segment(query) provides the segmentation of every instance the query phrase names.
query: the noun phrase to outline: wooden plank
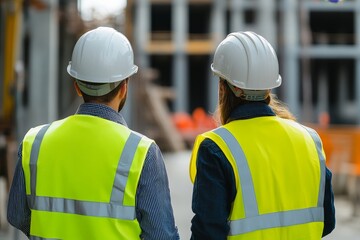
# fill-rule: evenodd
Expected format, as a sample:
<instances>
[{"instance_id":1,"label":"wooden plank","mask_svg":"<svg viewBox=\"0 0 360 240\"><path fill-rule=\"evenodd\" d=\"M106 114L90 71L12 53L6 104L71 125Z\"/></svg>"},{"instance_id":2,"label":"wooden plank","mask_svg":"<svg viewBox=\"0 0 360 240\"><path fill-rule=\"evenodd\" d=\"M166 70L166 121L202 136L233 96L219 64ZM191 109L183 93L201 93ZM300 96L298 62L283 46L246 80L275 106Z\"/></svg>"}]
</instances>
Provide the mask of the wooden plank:
<instances>
[{"instance_id":1,"label":"wooden plank","mask_svg":"<svg viewBox=\"0 0 360 240\"><path fill-rule=\"evenodd\" d=\"M157 124L159 130L162 134L162 138L166 140L169 148L173 151L180 151L185 149L185 145L183 140L180 134L177 130L172 121L170 113L166 104L166 99L162 93L163 93L164 88L153 85L151 86L147 86L146 90L147 98L148 102L150 106L150 110L153 114L153 118ZM166 89L167 95L169 94L170 89Z\"/></svg>"},{"instance_id":2,"label":"wooden plank","mask_svg":"<svg viewBox=\"0 0 360 240\"><path fill-rule=\"evenodd\" d=\"M173 54L175 50L175 46L173 42L169 41L152 41L150 42L149 42L145 49L148 54Z\"/></svg>"},{"instance_id":3,"label":"wooden plank","mask_svg":"<svg viewBox=\"0 0 360 240\"><path fill-rule=\"evenodd\" d=\"M192 41L188 41L186 45L186 52L191 55L200 55L211 54L214 52L215 48L215 46L211 40L190 40Z\"/></svg>"},{"instance_id":4,"label":"wooden plank","mask_svg":"<svg viewBox=\"0 0 360 240\"><path fill-rule=\"evenodd\" d=\"M172 114L169 109L168 104L169 100L175 99L175 93L171 87L162 87L152 82L158 77L158 71L151 69L142 70L134 83L136 85L135 102L140 105L134 109L137 109L136 116L137 126L137 130L149 137L155 140L161 149L167 151L179 151L184 150L186 146L185 141L176 127L172 119Z\"/></svg>"}]
</instances>

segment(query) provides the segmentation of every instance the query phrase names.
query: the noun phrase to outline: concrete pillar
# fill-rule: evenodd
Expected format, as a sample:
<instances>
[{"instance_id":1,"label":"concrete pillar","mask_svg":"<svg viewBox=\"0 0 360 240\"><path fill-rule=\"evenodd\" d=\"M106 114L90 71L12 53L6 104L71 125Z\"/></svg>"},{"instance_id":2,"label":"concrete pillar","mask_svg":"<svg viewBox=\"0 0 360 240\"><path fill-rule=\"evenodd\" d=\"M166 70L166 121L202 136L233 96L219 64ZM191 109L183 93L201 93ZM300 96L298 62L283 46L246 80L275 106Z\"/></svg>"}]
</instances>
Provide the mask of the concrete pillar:
<instances>
[{"instance_id":1,"label":"concrete pillar","mask_svg":"<svg viewBox=\"0 0 360 240\"><path fill-rule=\"evenodd\" d=\"M49 31L49 46L48 44L49 50L48 55L49 59L49 63L48 80L49 81L48 88L49 105L48 106L48 117L49 121L55 121L58 117L58 49L59 43L58 45L59 38L58 31L59 33L58 12L58 0L47 0L50 7L49 12L49 23L48 27Z\"/></svg>"},{"instance_id":2,"label":"concrete pillar","mask_svg":"<svg viewBox=\"0 0 360 240\"><path fill-rule=\"evenodd\" d=\"M230 5L231 6L230 13L230 30L231 32L242 31L244 28L244 16L242 6L241 8L242 1L236 0L231 0Z\"/></svg>"},{"instance_id":3,"label":"concrete pillar","mask_svg":"<svg viewBox=\"0 0 360 240\"><path fill-rule=\"evenodd\" d=\"M186 44L188 40L188 10L187 1L181 0L174 0L172 8L172 37L175 44L175 52L173 62L173 85L175 88L176 98L174 106L174 111L188 111L189 106L189 100L188 77L188 70L186 50Z\"/></svg>"},{"instance_id":4,"label":"concrete pillar","mask_svg":"<svg viewBox=\"0 0 360 240\"><path fill-rule=\"evenodd\" d=\"M59 39L58 32L58 0L48 0L43 2L49 7L43 10L30 9L29 14L28 28L31 35L29 55L29 68L27 77L29 78L29 104L27 108L20 107L19 111L21 112L22 118L18 119L17 130L22 136L31 126L42 124L56 120L58 116L58 43Z\"/></svg>"},{"instance_id":5,"label":"concrete pillar","mask_svg":"<svg viewBox=\"0 0 360 240\"><path fill-rule=\"evenodd\" d=\"M150 61L149 56L146 51L146 48L150 40L151 26L151 19L150 14L151 8L151 4L149 0L133 0L133 4L135 5L135 14L133 28L132 45L134 52L134 61L136 65L138 65L140 72L150 67ZM132 109L141 107L134 102L132 96L137 93L134 84L130 80L128 87L128 97L125 105L121 112L124 116L125 120L130 128L136 128L141 124L141 120L137 117L136 110Z\"/></svg>"},{"instance_id":6,"label":"concrete pillar","mask_svg":"<svg viewBox=\"0 0 360 240\"><path fill-rule=\"evenodd\" d=\"M275 5L274 0L261 0L259 1L258 10L258 28L259 32L263 37L267 39L270 44L276 49L277 45L276 35L277 31L276 32L275 15Z\"/></svg>"},{"instance_id":7,"label":"concrete pillar","mask_svg":"<svg viewBox=\"0 0 360 240\"><path fill-rule=\"evenodd\" d=\"M140 69L149 67L150 66L149 62L149 58L146 52L146 47L149 42L151 29L150 30L151 23L150 12L151 8L149 0L137 0L136 4L136 8L134 28L134 34L133 38L135 43L134 47L137 51L135 54L135 62L139 65Z\"/></svg>"},{"instance_id":8,"label":"concrete pillar","mask_svg":"<svg viewBox=\"0 0 360 240\"><path fill-rule=\"evenodd\" d=\"M284 41L284 51L283 60L280 64L280 69L283 69L282 74L283 81L282 88L284 92L284 100L288 105L290 109L300 121L301 119L299 99L299 80L298 53L299 49L298 45L299 35L298 23L297 16L298 18L297 10L298 0L283 0L282 3L283 10L282 11L284 15L283 18L283 30L282 30Z\"/></svg>"}]
</instances>

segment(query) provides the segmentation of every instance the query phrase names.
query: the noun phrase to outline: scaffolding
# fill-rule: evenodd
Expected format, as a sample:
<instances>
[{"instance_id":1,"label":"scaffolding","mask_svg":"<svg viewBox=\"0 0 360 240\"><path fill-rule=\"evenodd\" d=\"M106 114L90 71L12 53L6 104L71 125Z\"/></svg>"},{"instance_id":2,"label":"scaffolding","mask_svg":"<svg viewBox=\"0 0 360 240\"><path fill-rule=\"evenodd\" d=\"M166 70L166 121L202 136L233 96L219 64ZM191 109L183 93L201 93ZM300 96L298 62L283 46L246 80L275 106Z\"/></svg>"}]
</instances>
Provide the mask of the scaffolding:
<instances>
[{"instance_id":1,"label":"scaffolding","mask_svg":"<svg viewBox=\"0 0 360 240\"><path fill-rule=\"evenodd\" d=\"M132 41L136 55L135 58L141 69L153 68L160 72L155 83L174 89L175 97L169 107L169 111L191 113L196 107L202 107L208 112L214 112L217 104L217 81L209 69L216 46L228 33L236 31L254 31L265 37L274 47L278 55L283 82L282 86L274 91L289 107L299 121L315 128L322 138L327 158L327 165L333 172L334 192L348 192L354 204L355 210L360 194L359 190L360 182L360 154L359 150L360 137L360 1L349 0L336 4L323 0L128 0L127 15L128 35ZM159 122L169 123L170 118L158 118ZM139 107L144 113L143 105Z\"/></svg>"},{"instance_id":2,"label":"scaffolding","mask_svg":"<svg viewBox=\"0 0 360 240\"><path fill-rule=\"evenodd\" d=\"M220 41L229 33L235 31L254 31L264 36L276 49L280 62L280 71L283 78L283 86L275 92L288 104L299 120L307 122L316 122L321 113L328 112L335 124L360 124L360 111L355 107L360 105L360 2L347 0L337 5L320 0L187 0L130 0L127 5L128 21L128 34L132 40L136 54L136 60L141 68L156 68L160 73L158 84L173 87L177 96L171 106L173 112L190 112L197 107L202 107L211 113L216 108L217 100L217 82L209 69L213 52Z\"/></svg>"}]
</instances>

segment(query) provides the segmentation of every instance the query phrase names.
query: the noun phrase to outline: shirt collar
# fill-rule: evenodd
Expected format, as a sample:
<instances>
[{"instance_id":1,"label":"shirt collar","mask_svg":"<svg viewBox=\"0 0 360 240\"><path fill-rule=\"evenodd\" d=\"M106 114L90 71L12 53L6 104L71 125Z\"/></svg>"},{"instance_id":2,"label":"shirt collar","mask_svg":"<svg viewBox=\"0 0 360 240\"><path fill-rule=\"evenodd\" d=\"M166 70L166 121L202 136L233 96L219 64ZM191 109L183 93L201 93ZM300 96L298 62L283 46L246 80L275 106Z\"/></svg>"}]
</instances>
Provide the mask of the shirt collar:
<instances>
[{"instance_id":1,"label":"shirt collar","mask_svg":"<svg viewBox=\"0 0 360 240\"><path fill-rule=\"evenodd\" d=\"M126 122L121 113L115 111L115 110L108 106L103 104L91 103L84 103L79 106L79 107L76 113L77 114L90 115L102 118L127 126Z\"/></svg>"},{"instance_id":2,"label":"shirt collar","mask_svg":"<svg viewBox=\"0 0 360 240\"><path fill-rule=\"evenodd\" d=\"M266 103L261 101L262 102L251 102L247 104L243 104L236 107L231 113L229 119L229 121L237 120L242 119L246 119L264 116L274 116L276 115L271 108Z\"/></svg>"}]
</instances>

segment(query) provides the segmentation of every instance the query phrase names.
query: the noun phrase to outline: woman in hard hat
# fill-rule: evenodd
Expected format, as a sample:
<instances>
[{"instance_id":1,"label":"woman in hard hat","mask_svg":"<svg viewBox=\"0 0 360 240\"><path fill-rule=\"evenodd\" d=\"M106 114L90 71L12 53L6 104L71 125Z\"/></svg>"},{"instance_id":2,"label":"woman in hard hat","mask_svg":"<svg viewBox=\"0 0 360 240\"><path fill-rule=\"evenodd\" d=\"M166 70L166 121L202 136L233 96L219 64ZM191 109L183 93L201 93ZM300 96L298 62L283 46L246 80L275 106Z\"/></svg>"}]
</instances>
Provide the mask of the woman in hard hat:
<instances>
[{"instance_id":1,"label":"woman in hard hat","mask_svg":"<svg viewBox=\"0 0 360 240\"><path fill-rule=\"evenodd\" d=\"M125 239L153 239L160 240L179 239L178 231L175 226L166 171L161 152L154 141L128 128L120 112L125 103L129 78L139 70L134 63L132 47L125 36L112 28L100 27L84 34L77 42L74 48L71 61L68 66L68 72L75 80L74 84L78 95L83 97L85 103L81 104L75 114L64 119L30 129L24 138L19 149L19 159L10 193L8 209L8 219L11 224L22 231L32 239L96 240Z\"/></svg>"},{"instance_id":2,"label":"woman in hard hat","mask_svg":"<svg viewBox=\"0 0 360 240\"><path fill-rule=\"evenodd\" d=\"M315 131L296 122L292 114L275 100L270 90L281 85L277 56L271 45L261 36L252 32L236 32L228 35L217 47L211 68L214 74L219 77L219 112L222 126L198 136L195 142L190 162L190 176L194 185L193 192L192 209L195 215L192 220L192 239L210 239L292 240L296 239L317 240L331 232L335 226L335 217L334 198L331 185L331 173L326 167L321 140Z\"/></svg>"}]
</instances>

